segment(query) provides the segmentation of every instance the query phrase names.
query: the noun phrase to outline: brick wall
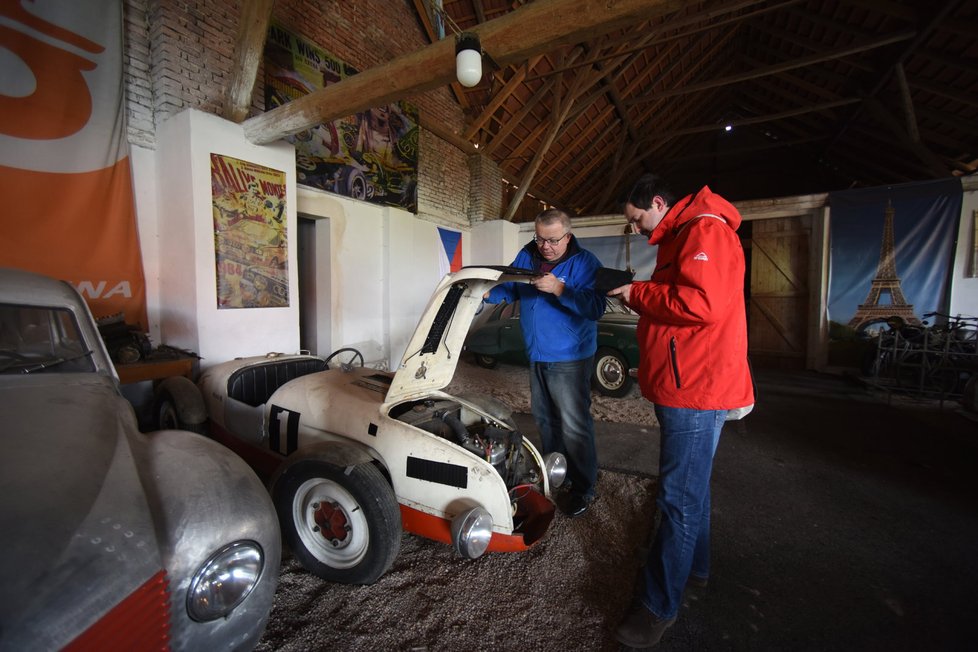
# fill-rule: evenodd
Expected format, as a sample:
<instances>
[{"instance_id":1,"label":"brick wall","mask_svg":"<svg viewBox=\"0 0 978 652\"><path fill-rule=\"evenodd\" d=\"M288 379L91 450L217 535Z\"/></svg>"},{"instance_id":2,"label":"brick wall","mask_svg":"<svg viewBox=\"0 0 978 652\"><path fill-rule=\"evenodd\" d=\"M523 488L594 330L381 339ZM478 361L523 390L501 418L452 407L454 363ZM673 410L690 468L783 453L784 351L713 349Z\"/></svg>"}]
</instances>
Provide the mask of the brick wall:
<instances>
[{"instance_id":1,"label":"brick wall","mask_svg":"<svg viewBox=\"0 0 978 652\"><path fill-rule=\"evenodd\" d=\"M187 107L219 115L231 70L234 44L240 8L236 0L124 0L126 47L125 75L129 142L151 148L155 146L155 126ZM362 71L426 46L428 41L409 0L334 0L315 2L308 0L279 0L272 11L274 20ZM469 226L469 168L464 153L422 129L419 154L419 218L454 226ZM462 111L447 87L404 98L416 104L422 114L456 130L464 131ZM250 116L263 111L263 73L259 71Z\"/></svg>"},{"instance_id":2,"label":"brick wall","mask_svg":"<svg viewBox=\"0 0 978 652\"><path fill-rule=\"evenodd\" d=\"M476 154L468 157L471 185L470 196L471 200L468 213L469 220L473 224L478 222L502 218L502 202L501 189L503 184L501 171L498 165L487 156L480 154Z\"/></svg>"}]
</instances>

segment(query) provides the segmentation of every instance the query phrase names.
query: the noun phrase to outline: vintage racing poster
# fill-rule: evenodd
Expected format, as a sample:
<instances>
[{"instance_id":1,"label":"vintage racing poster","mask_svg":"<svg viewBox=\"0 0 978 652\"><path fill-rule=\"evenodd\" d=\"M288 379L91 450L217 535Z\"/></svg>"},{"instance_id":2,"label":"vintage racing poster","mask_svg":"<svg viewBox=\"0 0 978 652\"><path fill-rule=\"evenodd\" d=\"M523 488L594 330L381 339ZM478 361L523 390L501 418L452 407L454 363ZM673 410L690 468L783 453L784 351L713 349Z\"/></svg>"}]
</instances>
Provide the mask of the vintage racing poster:
<instances>
[{"instance_id":1,"label":"vintage racing poster","mask_svg":"<svg viewBox=\"0 0 978 652\"><path fill-rule=\"evenodd\" d=\"M297 183L372 203L393 206L417 213L418 111L414 105L400 101L307 129L286 139L296 147ZM266 111L357 73L356 69L273 22L269 29L264 54Z\"/></svg>"},{"instance_id":2,"label":"vintage racing poster","mask_svg":"<svg viewBox=\"0 0 978 652\"><path fill-rule=\"evenodd\" d=\"M211 153L212 200L217 281L217 305L219 309L240 308L289 307L288 267L285 199L286 181L284 172L224 155Z\"/></svg>"}]
</instances>

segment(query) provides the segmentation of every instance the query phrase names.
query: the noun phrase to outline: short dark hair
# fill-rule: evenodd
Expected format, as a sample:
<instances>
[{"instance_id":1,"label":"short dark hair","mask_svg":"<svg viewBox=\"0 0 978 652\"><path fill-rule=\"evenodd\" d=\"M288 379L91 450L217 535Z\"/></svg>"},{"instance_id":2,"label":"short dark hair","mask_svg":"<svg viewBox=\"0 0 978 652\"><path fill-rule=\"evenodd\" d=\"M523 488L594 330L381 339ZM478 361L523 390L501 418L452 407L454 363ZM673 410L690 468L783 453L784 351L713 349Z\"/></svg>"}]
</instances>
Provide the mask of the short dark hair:
<instances>
[{"instance_id":1,"label":"short dark hair","mask_svg":"<svg viewBox=\"0 0 978 652\"><path fill-rule=\"evenodd\" d=\"M665 201L668 206L672 206L675 201L675 197L668 183L663 179L652 173L648 173L643 175L636 180L627 194L621 200L622 209L628 202L640 210L650 209L653 198L658 195Z\"/></svg>"},{"instance_id":2,"label":"short dark hair","mask_svg":"<svg viewBox=\"0 0 978 652\"><path fill-rule=\"evenodd\" d=\"M543 211L536 216L535 223L541 225L548 225L557 222L561 224L568 232L571 228L571 221L570 216L564 211L556 208L552 208Z\"/></svg>"}]
</instances>

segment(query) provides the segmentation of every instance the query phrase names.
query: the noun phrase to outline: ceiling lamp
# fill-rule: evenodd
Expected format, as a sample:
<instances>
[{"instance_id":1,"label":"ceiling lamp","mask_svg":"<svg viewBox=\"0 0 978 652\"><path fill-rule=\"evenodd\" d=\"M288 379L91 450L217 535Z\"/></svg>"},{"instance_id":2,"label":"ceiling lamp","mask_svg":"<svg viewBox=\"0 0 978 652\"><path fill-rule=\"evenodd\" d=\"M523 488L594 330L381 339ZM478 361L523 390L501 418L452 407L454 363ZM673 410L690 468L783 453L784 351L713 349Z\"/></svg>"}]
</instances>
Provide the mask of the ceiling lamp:
<instances>
[{"instance_id":1,"label":"ceiling lamp","mask_svg":"<svg viewBox=\"0 0 978 652\"><path fill-rule=\"evenodd\" d=\"M464 87L474 87L482 80L482 56L481 45L477 34L470 32L463 32L456 37L456 71L458 82Z\"/></svg>"}]
</instances>

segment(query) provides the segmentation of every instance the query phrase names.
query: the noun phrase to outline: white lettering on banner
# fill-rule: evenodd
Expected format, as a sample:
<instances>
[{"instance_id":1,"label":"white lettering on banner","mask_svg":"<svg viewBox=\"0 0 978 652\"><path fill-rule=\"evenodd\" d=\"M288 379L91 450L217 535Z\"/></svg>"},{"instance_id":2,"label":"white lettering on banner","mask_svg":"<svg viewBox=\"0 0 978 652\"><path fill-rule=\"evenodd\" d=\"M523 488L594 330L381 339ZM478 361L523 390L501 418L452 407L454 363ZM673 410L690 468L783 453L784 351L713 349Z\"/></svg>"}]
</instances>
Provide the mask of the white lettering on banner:
<instances>
[{"instance_id":1,"label":"white lettering on banner","mask_svg":"<svg viewBox=\"0 0 978 652\"><path fill-rule=\"evenodd\" d=\"M120 295L131 299L133 295L129 281L121 281L105 294L102 293L108 285L106 281L100 281L96 284L91 281L81 281L74 285L76 289L83 297L91 299L103 299L111 297L115 295Z\"/></svg>"}]
</instances>

